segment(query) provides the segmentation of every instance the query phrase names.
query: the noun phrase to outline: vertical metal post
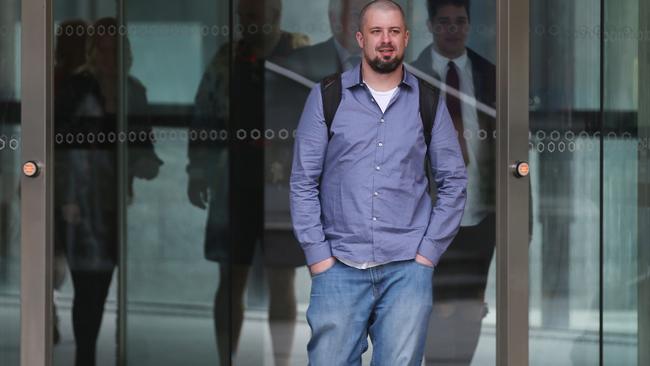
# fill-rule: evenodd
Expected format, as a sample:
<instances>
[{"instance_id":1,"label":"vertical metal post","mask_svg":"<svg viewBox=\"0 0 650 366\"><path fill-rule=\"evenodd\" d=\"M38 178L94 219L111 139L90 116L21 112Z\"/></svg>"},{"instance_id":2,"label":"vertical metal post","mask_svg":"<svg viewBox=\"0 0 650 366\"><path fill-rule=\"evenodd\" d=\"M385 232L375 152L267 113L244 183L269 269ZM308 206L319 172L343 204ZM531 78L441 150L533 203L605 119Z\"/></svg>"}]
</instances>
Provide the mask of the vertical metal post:
<instances>
[{"instance_id":1,"label":"vertical metal post","mask_svg":"<svg viewBox=\"0 0 650 366\"><path fill-rule=\"evenodd\" d=\"M650 11L650 0L639 0L639 27L640 35L638 45L639 85L638 122L638 137L639 141L638 162L638 226L637 249L638 253L637 260L638 281L637 288L638 340L637 344L638 360L637 365L650 365L650 348L646 346L650 343L650 295L650 249L647 244L650 237L650 229L648 225L650 218L650 149L648 143L650 139L650 107L646 102L650 96L650 86L646 81L650 76L650 46L648 42L650 35L650 21L647 16Z\"/></svg>"},{"instance_id":2,"label":"vertical metal post","mask_svg":"<svg viewBox=\"0 0 650 366\"><path fill-rule=\"evenodd\" d=\"M53 162L52 129L52 71L53 67L52 46L52 2L48 0L22 0L22 46L21 50L22 118L22 162L34 161L40 164L40 174L34 178L21 177L21 366L51 366L52 334L52 271L53 239L52 213L53 201L53 176L51 167Z\"/></svg>"},{"instance_id":3,"label":"vertical metal post","mask_svg":"<svg viewBox=\"0 0 650 366\"><path fill-rule=\"evenodd\" d=\"M497 214L497 366L524 366L528 364L529 259L528 254L529 242L529 178L518 179L513 174L510 165L519 160L527 161L529 128L528 120L529 70L529 0L497 0Z\"/></svg>"},{"instance_id":4,"label":"vertical metal post","mask_svg":"<svg viewBox=\"0 0 650 366\"><path fill-rule=\"evenodd\" d=\"M119 247L117 268L118 272L117 307L117 350L116 365L122 366L127 364L127 348L126 344L127 328L127 232L128 158L128 96L127 82L129 70L125 66L125 50L127 33L125 5L125 0L117 0L118 46L118 67L117 94L118 98L117 121L118 136L123 133L126 137L123 141L118 138L117 142L117 171L118 185L117 189L118 211L118 243Z\"/></svg>"}]
</instances>

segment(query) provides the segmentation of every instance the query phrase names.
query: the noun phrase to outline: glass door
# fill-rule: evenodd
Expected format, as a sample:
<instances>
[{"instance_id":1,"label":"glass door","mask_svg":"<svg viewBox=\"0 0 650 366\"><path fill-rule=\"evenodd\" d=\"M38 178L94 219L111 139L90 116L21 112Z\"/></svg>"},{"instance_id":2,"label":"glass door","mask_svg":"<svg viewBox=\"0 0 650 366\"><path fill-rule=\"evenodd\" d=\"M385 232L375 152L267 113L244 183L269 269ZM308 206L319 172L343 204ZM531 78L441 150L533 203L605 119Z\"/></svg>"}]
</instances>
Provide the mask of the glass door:
<instances>
[{"instance_id":1,"label":"glass door","mask_svg":"<svg viewBox=\"0 0 650 366\"><path fill-rule=\"evenodd\" d=\"M146 86L156 155L164 162L154 180L133 180L133 199L126 212L126 235L120 258L124 302L119 302L125 362L132 364L175 364L189 359L195 364L276 365L307 364L306 348L310 332L304 316L308 306L311 281L302 252L294 238L289 213L289 180L295 129L310 88L327 75L353 67L360 60L355 38L360 10L368 0L302 2L282 0L194 3L186 12L178 12L171 3L163 2L153 11L142 1L124 1L124 20L133 54L131 74ZM433 312L426 350L426 364L497 364L497 304L495 250L497 243L497 96L496 3L430 2L401 1L413 37L405 58L411 71L441 88L457 88L464 97L459 119L462 139L467 141L471 199L461 233L436 269ZM449 59L459 59L460 85L445 85ZM364 357L364 364L369 364L371 349Z\"/></svg>"},{"instance_id":2,"label":"glass door","mask_svg":"<svg viewBox=\"0 0 650 366\"><path fill-rule=\"evenodd\" d=\"M27 332L43 343L44 364L65 365L290 365L307 363L306 345L311 332L305 318L312 282L301 250L293 235L289 211L289 180L295 131L308 91L325 76L354 67L361 57L354 37L364 0L324 0L306 3L292 0L195 1L185 6L175 1L109 0L55 0L43 15L50 19L42 36L51 58L41 81L51 103L39 121L49 121L44 155L56 173L49 183L49 240L40 250L45 262L38 303L47 315L43 322L51 339ZM460 1L401 1L412 37L405 58L408 70L441 89L444 103L457 105L453 116L469 174L468 203L460 232L437 266L434 277L434 303L425 353L425 364L522 365L527 358L527 299L528 178L514 176L513 165L527 160L527 58L526 17L511 14L528 14L527 2L497 1L491 3ZM369 364L372 347L364 356L364 364ZM30 269L33 281L40 272Z\"/></svg>"},{"instance_id":3,"label":"glass door","mask_svg":"<svg viewBox=\"0 0 650 366\"><path fill-rule=\"evenodd\" d=\"M2 182L0 190L0 361L1 365L16 366L20 364L20 261L21 257L20 242L20 195L19 186L21 125L20 120L21 101L19 72L20 68L20 1L5 1L0 6L0 181Z\"/></svg>"},{"instance_id":4,"label":"glass door","mask_svg":"<svg viewBox=\"0 0 650 366\"><path fill-rule=\"evenodd\" d=\"M649 362L647 344L650 327L648 320L648 270L650 263L647 247L648 205L647 83L649 63L647 21L649 9L647 1L617 2L605 0L594 3L589 1L533 1L531 8L531 63L530 142L533 184L533 234L530 257L531 292L530 315L530 364L603 365L644 365Z\"/></svg>"}]
</instances>

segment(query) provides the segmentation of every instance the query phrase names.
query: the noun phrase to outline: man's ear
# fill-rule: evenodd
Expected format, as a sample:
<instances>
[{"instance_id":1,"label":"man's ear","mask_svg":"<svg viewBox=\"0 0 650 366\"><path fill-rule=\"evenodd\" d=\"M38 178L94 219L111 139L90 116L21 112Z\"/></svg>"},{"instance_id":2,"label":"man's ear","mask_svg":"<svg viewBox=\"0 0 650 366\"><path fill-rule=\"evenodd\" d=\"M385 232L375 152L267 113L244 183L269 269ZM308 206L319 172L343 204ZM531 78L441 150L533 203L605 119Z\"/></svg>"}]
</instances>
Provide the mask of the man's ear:
<instances>
[{"instance_id":1,"label":"man's ear","mask_svg":"<svg viewBox=\"0 0 650 366\"><path fill-rule=\"evenodd\" d=\"M410 31L407 29L405 33L405 43L404 47L405 49L408 45L410 37Z\"/></svg>"},{"instance_id":2,"label":"man's ear","mask_svg":"<svg viewBox=\"0 0 650 366\"><path fill-rule=\"evenodd\" d=\"M358 43L359 48L363 49L364 48L363 45L364 38L363 35L360 31L357 31L356 34L356 39Z\"/></svg>"}]
</instances>

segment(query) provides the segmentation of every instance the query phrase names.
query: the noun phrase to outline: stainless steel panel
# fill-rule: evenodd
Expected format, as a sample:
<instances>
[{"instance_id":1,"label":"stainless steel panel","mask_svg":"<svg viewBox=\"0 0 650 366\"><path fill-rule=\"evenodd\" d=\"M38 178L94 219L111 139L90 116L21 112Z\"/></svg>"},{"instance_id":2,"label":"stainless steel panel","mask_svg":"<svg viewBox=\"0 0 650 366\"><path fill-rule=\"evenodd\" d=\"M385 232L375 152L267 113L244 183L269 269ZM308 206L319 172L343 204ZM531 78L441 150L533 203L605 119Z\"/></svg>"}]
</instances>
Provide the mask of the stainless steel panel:
<instances>
[{"instance_id":1,"label":"stainless steel panel","mask_svg":"<svg viewBox=\"0 0 650 366\"><path fill-rule=\"evenodd\" d=\"M529 1L499 0L497 4L497 145L497 364L504 366L520 366L528 364L528 290L529 190L529 178L518 179L512 173L510 165L517 161L528 161L528 103L529 41L528 37L529 19Z\"/></svg>"},{"instance_id":2,"label":"stainless steel panel","mask_svg":"<svg viewBox=\"0 0 650 366\"><path fill-rule=\"evenodd\" d=\"M50 170L52 154L52 134L51 127L52 105L51 100L52 78L51 31L52 27L51 0L23 0L22 5L22 73L21 77L22 89L22 161L31 160L41 162L43 169L37 178L21 177L21 188L22 208L21 215L22 231L21 290L21 364L25 366L51 365L52 323L52 287L51 268L53 231L51 220L53 176Z\"/></svg>"}]
</instances>

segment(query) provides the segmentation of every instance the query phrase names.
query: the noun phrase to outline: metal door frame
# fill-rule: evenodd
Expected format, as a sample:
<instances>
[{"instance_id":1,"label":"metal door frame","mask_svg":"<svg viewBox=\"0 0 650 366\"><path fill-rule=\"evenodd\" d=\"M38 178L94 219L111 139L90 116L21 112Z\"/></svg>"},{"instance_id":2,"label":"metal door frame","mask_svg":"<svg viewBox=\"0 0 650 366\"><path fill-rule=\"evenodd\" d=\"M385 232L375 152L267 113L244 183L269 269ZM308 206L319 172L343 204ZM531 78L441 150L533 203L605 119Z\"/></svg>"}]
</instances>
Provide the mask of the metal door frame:
<instances>
[{"instance_id":1,"label":"metal door frame","mask_svg":"<svg viewBox=\"0 0 650 366\"><path fill-rule=\"evenodd\" d=\"M52 0L21 0L21 136L22 162L33 161L40 165L40 173L34 178L21 177L21 365L29 366L42 365L49 366L52 362L52 324L53 312L52 308L53 214L53 176L51 168L53 161L53 133L52 129L53 107L52 103L53 85L52 72L53 68L52 43L53 33Z\"/></svg>"},{"instance_id":2,"label":"metal door frame","mask_svg":"<svg viewBox=\"0 0 650 366\"><path fill-rule=\"evenodd\" d=\"M529 295L529 190L529 178L519 179L514 176L512 165L518 161L528 161L529 107L529 0L497 0L497 197L497 328L497 366L513 366L528 365Z\"/></svg>"}]
</instances>

